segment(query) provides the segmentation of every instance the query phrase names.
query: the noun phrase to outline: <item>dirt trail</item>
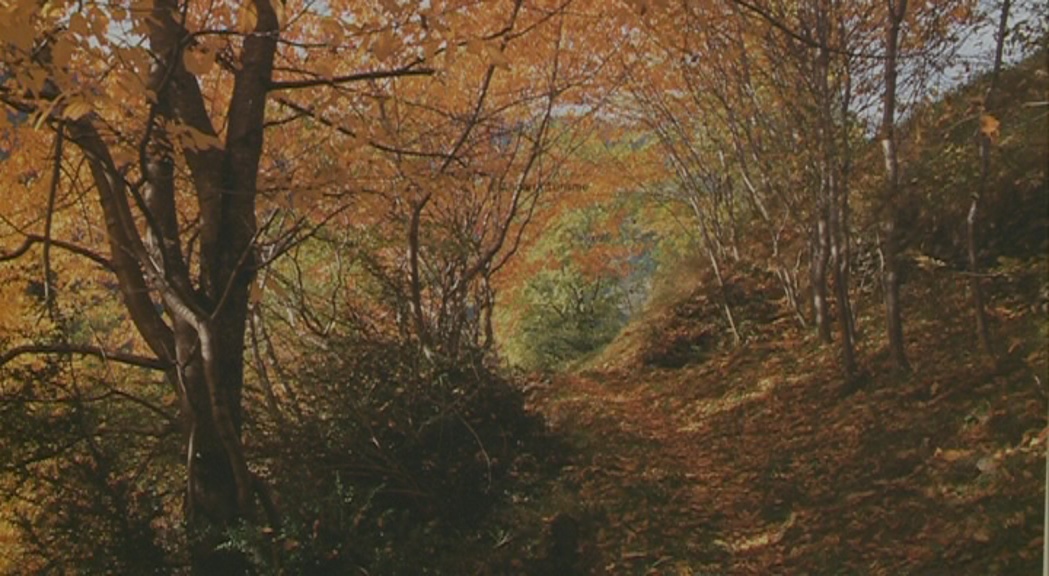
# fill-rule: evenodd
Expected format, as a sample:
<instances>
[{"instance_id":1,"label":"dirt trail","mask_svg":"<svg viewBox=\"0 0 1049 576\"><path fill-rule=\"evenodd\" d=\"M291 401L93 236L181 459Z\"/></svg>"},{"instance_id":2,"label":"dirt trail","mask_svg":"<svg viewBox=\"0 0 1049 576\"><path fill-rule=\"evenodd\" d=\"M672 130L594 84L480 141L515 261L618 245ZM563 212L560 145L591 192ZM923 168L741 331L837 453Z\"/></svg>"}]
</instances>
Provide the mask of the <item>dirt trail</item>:
<instances>
[{"instance_id":1,"label":"dirt trail","mask_svg":"<svg viewBox=\"0 0 1049 576\"><path fill-rule=\"evenodd\" d=\"M998 375L972 366L942 363L955 369L888 386L878 383L850 397L842 397L832 359L813 349L793 351L774 345L687 369L593 372L559 375L534 394L534 402L555 429L575 440L579 456L561 474L565 491L574 495L592 526L591 572L610 574L900 574L1015 573L1012 568L1036 565L1040 494L1037 448L1023 447L1045 423L1038 411L1045 403L1025 391L1004 401L998 391L1026 386L1024 369ZM992 417L974 422L972 415L983 409L1018 420L1012 431L994 430ZM984 474L976 463L994 461L994 473ZM962 387L945 393L947 381Z\"/></svg>"},{"instance_id":2,"label":"dirt trail","mask_svg":"<svg viewBox=\"0 0 1049 576\"><path fill-rule=\"evenodd\" d=\"M590 374L562 376L551 384L564 392L545 407L555 429L595 431L599 440L586 446L588 461L574 469L582 498L592 500L609 514L607 531L598 535L609 559L604 566L611 573L697 574L702 573L763 573L759 565L749 566L742 553L757 546L776 544L793 522L793 516L773 510L769 518L761 517L767 495L758 488L760 472L739 457L746 452L748 415L767 383L761 383L752 391L695 402L659 385L658 380L678 375L654 372L644 376L658 382L639 382L628 374ZM724 412L735 411L737 418L726 422Z\"/></svg>"}]
</instances>

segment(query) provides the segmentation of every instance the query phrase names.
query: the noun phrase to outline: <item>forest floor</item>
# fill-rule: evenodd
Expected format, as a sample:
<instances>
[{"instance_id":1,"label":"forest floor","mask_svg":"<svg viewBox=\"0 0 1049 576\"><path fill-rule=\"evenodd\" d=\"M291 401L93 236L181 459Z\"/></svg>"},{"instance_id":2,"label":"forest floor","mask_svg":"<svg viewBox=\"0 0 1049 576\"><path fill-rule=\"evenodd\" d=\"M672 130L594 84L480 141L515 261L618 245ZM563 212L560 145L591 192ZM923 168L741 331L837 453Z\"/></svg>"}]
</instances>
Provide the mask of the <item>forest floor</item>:
<instances>
[{"instance_id":1,"label":"forest floor","mask_svg":"<svg viewBox=\"0 0 1049 576\"><path fill-rule=\"evenodd\" d=\"M574 449L551 490L580 526L578 573L695 575L704 574L1035 574L1041 565L1046 426L1044 309L1001 298L992 310L1002 360L995 365L977 354L960 280L953 300L930 288L910 287L910 302L936 302L935 309L914 312L907 327L913 373L893 375L875 330L878 318L860 319L860 329L870 326L859 349L868 375L857 391L845 387L832 349L793 329L789 338L766 336L674 369L646 366L614 345L586 369L537 379L529 388L530 403Z\"/></svg>"}]
</instances>

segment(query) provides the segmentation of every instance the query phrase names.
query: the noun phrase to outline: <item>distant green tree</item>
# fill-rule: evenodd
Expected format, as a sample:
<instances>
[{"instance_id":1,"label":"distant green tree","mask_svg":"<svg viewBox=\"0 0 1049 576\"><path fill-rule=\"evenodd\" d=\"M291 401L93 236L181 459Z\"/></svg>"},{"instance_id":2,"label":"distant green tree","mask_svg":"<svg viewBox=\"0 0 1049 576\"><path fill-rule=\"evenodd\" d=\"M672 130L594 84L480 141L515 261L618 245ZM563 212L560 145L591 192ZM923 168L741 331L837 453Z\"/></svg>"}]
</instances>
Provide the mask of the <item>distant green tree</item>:
<instances>
[{"instance_id":1,"label":"distant green tree","mask_svg":"<svg viewBox=\"0 0 1049 576\"><path fill-rule=\"evenodd\" d=\"M545 270L531 280L525 288L526 309L521 328L524 342L523 364L537 368L553 368L602 347L613 339L626 320L626 315L621 307L623 295L614 281L605 277L588 278L575 266L568 264L557 270Z\"/></svg>"},{"instance_id":2,"label":"distant green tree","mask_svg":"<svg viewBox=\"0 0 1049 576\"><path fill-rule=\"evenodd\" d=\"M510 336L507 351L511 361L529 368L552 369L599 349L613 339L639 305L654 265L652 256L653 238L637 225L634 217L639 207L628 201L612 206L588 206L566 212L557 217L528 255L533 269L517 291L511 306L518 318L517 327Z\"/></svg>"}]
</instances>

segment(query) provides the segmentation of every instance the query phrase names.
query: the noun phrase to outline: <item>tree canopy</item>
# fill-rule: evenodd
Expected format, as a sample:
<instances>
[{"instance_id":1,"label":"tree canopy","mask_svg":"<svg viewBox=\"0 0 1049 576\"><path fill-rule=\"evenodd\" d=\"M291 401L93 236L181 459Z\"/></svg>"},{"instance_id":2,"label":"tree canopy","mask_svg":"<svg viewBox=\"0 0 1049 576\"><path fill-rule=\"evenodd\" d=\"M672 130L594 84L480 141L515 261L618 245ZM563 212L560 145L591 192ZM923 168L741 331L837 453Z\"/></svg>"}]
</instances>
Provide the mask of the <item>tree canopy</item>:
<instances>
[{"instance_id":1,"label":"tree canopy","mask_svg":"<svg viewBox=\"0 0 1049 576\"><path fill-rule=\"evenodd\" d=\"M885 350L897 375L912 371L905 285L917 262L948 268L967 280L982 354L995 365L1009 355L995 344L987 296L994 280L1034 266L1041 247L991 241L998 224L1042 227L1005 209L1013 197L1026 206L1044 196L1045 174L1011 145L1021 140L1044 159L1046 140L1028 127L1044 117L1044 80L1004 87L1003 72L1021 56L1045 52L1045 7L1036 2L937 0L667 2L636 0L367 1L253 0L240 3L187 0L54 1L8 0L0 8L0 387L6 467L0 473L5 506L31 571L66 571L81 562L95 572L308 573L323 566L395 567L396 556L372 541L385 522L412 527L456 515L448 501L479 514L543 436L508 369L561 369L592 357L660 300L659 286L699 295L659 322L669 336L642 356L674 350L676 366L717 348L743 350L774 326L809 334L836 350L842 389L860 391L877 367L859 324L880 298ZM979 73L987 75L961 114L940 96ZM930 159L947 155L951 166L979 167L977 175L957 183ZM944 152L931 139L966 130L973 142ZM358 520L321 514L322 494ZM299 466L311 487L295 495L290 472ZM1005 89L1031 98L1019 104L1000 96ZM973 38L994 46L974 57ZM304 460L294 447L314 449L317 458ZM358 550L339 539L361 533Z\"/></svg>"}]
</instances>

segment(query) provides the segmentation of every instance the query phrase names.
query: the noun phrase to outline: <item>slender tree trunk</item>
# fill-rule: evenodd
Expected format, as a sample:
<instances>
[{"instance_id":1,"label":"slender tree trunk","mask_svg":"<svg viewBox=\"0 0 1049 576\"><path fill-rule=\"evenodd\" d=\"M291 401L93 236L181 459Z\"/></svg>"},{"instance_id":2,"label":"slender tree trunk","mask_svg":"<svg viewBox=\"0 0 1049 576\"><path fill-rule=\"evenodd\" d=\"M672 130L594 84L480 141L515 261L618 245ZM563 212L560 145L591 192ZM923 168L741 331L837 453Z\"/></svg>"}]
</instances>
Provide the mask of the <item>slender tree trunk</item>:
<instances>
[{"instance_id":1,"label":"slender tree trunk","mask_svg":"<svg viewBox=\"0 0 1049 576\"><path fill-rule=\"evenodd\" d=\"M843 209L845 205L847 160L840 157L843 151L838 142L839 128L847 119L835 117L835 103L841 102L843 107L847 107L849 94L847 88L843 94L837 90L843 70L832 66L832 41L834 6L827 0L818 3L816 17L816 32L819 44L815 83L818 108L820 143L820 190L819 199L825 224L820 232L826 253L820 255L833 263L832 274L834 279L838 318L841 334L840 343L841 364L846 381L852 382L857 372L849 299L848 252L843 245L847 236L843 230Z\"/></svg>"},{"instance_id":2,"label":"slender tree trunk","mask_svg":"<svg viewBox=\"0 0 1049 576\"><path fill-rule=\"evenodd\" d=\"M857 373L857 365L855 353L855 338L853 329L852 314L849 293L848 253L844 246L844 240L841 228L841 221L839 209L835 207L831 209L831 259L833 266L835 293L837 304L837 316L841 338L842 366L848 380L855 377Z\"/></svg>"},{"instance_id":3,"label":"slender tree trunk","mask_svg":"<svg viewBox=\"0 0 1049 576\"><path fill-rule=\"evenodd\" d=\"M851 102L851 81L849 75L850 69L847 62L838 74L838 81L843 83L840 98L840 117L836 122L829 106L825 113L828 117L829 150L832 154L828 159L832 164L830 188L830 231L833 268L837 304L839 329L842 335L841 345L843 369L848 380L854 380L858 373L855 350L856 334L850 295L851 282L850 271L849 194L849 182L852 158L849 137L848 113ZM841 35L846 35L843 29Z\"/></svg>"},{"instance_id":4,"label":"slender tree trunk","mask_svg":"<svg viewBox=\"0 0 1049 576\"><path fill-rule=\"evenodd\" d=\"M798 298L798 286L796 274L792 271L784 267L777 267L775 271L777 277L780 281L783 292L791 311L798 323L799 327L803 329L807 328L808 324L802 311L802 308Z\"/></svg>"},{"instance_id":5,"label":"slender tree trunk","mask_svg":"<svg viewBox=\"0 0 1049 576\"><path fill-rule=\"evenodd\" d=\"M971 275L969 280L977 332L981 346L986 355L993 359L995 354L991 339L990 331L982 285L979 275L979 267L977 255L976 229L979 204L982 196L981 192L974 192L966 220L967 250L968 265ZM981 172L988 170L989 158L989 145L982 141L985 137L981 136L980 150L981 158Z\"/></svg>"},{"instance_id":6,"label":"slender tree trunk","mask_svg":"<svg viewBox=\"0 0 1049 576\"><path fill-rule=\"evenodd\" d=\"M708 256L712 266L718 286L722 302L721 302L724 313L734 340L734 344L738 345L742 342L742 338L737 326L730 304L727 287L714 249L708 245L707 250Z\"/></svg>"},{"instance_id":7,"label":"slender tree trunk","mask_svg":"<svg viewBox=\"0 0 1049 576\"><path fill-rule=\"evenodd\" d=\"M712 236L706 216L694 198L689 200L689 204L698 221L703 243L717 283L723 311L736 345L742 343L742 337L740 333L732 311L727 288L718 258L721 246Z\"/></svg>"},{"instance_id":8,"label":"slender tree trunk","mask_svg":"<svg viewBox=\"0 0 1049 576\"><path fill-rule=\"evenodd\" d=\"M850 216L851 210L849 201L850 197L853 156L851 133L850 111L852 104L852 65L849 60L852 56L844 55L846 61L842 71L843 93L840 105L840 146L835 148L839 159L839 167L836 191L836 204L838 211L837 225L840 256L838 260L838 272L842 288L840 298L847 325L841 328L849 335L850 348L854 349L857 338L856 317L852 307L851 292L852 240ZM843 38L848 36L847 24L844 17L839 15L839 33Z\"/></svg>"},{"instance_id":9,"label":"slender tree trunk","mask_svg":"<svg viewBox=\"0 0 1049 576\"><path fill-rule=\"evenodd\" d=\"M495 303L495 291L491 286L489 273L486 271L482 278L481 287L480 310L483 329L483 339L481 345L481 350L488 351L493 348L495 341L493 319L493 315Z\"/></svg>"},{"instance_id":10,"label":"slender tree trunk","mask_svg":"<svg viewBox=\"0 0 1049 576\"><path fill-rule=\"evenodd\" d=\"M895 132L895 116L898 68L897 63L901 27L907 10L907 0L887 0L886 33L886 49L884 63L884 79L883 116L881 124L881 138L886 170L884 202L884 213L882 225L883 282L887 333L891 358L895 368L902 371L911 370L906 356L900 295L899 243L898 217L900 198L899 165Z\"/></svg>"},{"instance_id":11,"label":"slender tree trunk","mask_svg":"<svg viewBox=\"0 0 1049 576\"><path fill-rule=\"evenodd\" d=\"M837 157L835 119L832 112L834 95L831 85L831 17L832 7L829 1L823 0L816 5L816 33L819 44L817 59L816 78L821 158L820 165L819 201L821 205L820 237L823 274L826 279L826 267L828 263L833 265L832 274L834 278L839 307L837 316L842 317L841 300L841 282L837 272L840 259L839 232L838 182L837 171L839 161ZM847 379L851 379L854 372L854 358L852 352L852 342L847 333L843 332L840 343L842 354L842 363ZM827 318L827 333L831 321Z\"/></svg>"},{"instance_id":12,"label":"slender tree trunk","mask_svg":"<svg viewBox=\"0 0 1049 576\"><path fill-rule=\"evenodd\" d=\"M895 367L900 370L906 371L910 369L909 363L906 356L902 323L902 313L900 297L900 282L898 256L898 233L894 216L887 216L883 222L882 229L882 253L883 269L882 274L887 332L891 359Z\"/></svg>"},{"instance_id":13,"label":"slender tree trunk","mask_svg":"<svg viewBox=\"0 0 1049 576\"><path fill-rule=\"evenodd\" d=\"M821 342L826 343L832 342L830 317L827 288L827 272L830 254L829 239L829 230L825 210L821 208L811 242L812 246L812 254L810 266L810 278L813 294L813 300L814 322Z\"/></svg>"},{"instance_id":14,"label":"slender tree trunk","mask_svg":"<svg viewBox=\"0 0 1049 576\"><path fill-rule=\"evenodd\" d=\"M977 331L981 346L986 355L993 360L995 356L986 310L985 301L979 271L976 231L980 202L986 191L990 170L990 159L992 136L981 129L977 135L980 160L980 173L977 187L972 193L970 206L966 220L966 237L968 264L970 275L970 285ZM1011 6L1011 0L1003 0L999 18L996 40L996 49L990 85L984 99L984 113L989 114L995 111L995 99L998 78L1001 70L1005 39L1008 32L1008 22Z\"/></svg>"}]
</instances>

